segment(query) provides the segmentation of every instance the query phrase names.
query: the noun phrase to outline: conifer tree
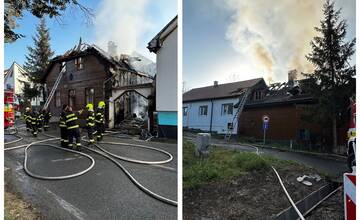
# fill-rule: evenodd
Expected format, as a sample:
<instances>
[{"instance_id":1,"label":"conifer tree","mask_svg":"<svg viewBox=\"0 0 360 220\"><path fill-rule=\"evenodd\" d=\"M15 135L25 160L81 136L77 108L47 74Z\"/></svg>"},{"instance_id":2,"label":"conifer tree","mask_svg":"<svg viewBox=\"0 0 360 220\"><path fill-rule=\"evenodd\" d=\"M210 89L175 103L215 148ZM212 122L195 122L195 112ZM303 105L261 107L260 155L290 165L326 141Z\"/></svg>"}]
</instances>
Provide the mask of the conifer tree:
<instances>
[{"instance_id":1,"label":"conifer tree","mask_svg":"<svg viewBox=\"0 0 360 220\"><path fill-rule=\"evenodd\" d=\"M25 82L24 91L24 99L31 99L40 95L43 91L43 86L41 83L41 77L45 71L48 65L50 60L54 53L50 47L50 37L49 30L46 26L45 19L41 18L39 24L37 28L37 34L33 37L34 45L33 47L28 46L28 53L26 56L26 60L24 66L25 70L27 71L26 75L30 81L29 83Z\"/></svg>"},{"instance_id":2,"label":"conifer tree","mask_svg":"<svg viewBox=\"0 0 360 220\"><path fill-rule=\"evenodd\" d=\"M346 121L346 114L349 104L349 99L355 92L355 65L351 66L349 62L352 56L355 52L355 38L348 42L345 42L347 30L346 20L340 20L341 9L337 10L334 9L334 3L327 0L323 6L324 20L320 20L320 27L314 27L319 34L319 36L314 37L310 44L312 50L306 57L315 67L313 74L305 74L307 78L306 88L317 101L317 104L309 108L307 112L308 119L318 123L324 128L330 128L328 130L332 137L331 141L333 149L337 149L337 129L340 121Z\"/></svg>"}]
</instances>

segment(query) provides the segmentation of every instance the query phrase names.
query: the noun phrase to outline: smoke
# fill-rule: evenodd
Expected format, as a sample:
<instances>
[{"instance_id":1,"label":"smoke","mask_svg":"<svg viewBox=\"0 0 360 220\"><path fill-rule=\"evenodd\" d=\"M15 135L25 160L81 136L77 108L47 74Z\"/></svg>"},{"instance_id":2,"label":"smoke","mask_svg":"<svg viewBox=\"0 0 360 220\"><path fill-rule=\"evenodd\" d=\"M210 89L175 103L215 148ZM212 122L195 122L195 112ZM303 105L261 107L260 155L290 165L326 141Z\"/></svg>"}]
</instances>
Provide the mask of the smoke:
<instances>
[{"instance_id":1,"label":"smoke","mask_svg":"<svg viewBox=\"0 0 360 220\"><path fill-rule=\"evenodd\" d=\"M96 44L106 50L108 41L112 41L116 43L118 47L118 52L125 54L130 54L139 48L139 43L140 39L152 26L150 22L148 22L146 15L146 8L149 0L134 0L130 1L126 0L103 0L100 4L99 9L96 14L95 23L94 21L95 28Z\"/></svg>"},{"instance_id":2,"label":"smoke","mask_svg":"<svg viewBox=\"0 0 360 220\"><path fill-rule=\"evenodd\" d=\"M325 1L315 0L279 0L275 1L263 0L222 0L225 6L231 13L230 23L227 28L226 39L230 41L233 48L244 56L251 55L253 58L254 65L261 65L266 72L266 77L270 80L278 80L284 77L284 71L291 69L297 69L303 72L309 72L313 70L312 65L306 60L305 55L311 51L310 42L317 34L313 27L319 26L322 16L322 6Z\"/></svg>"}]
</instances>

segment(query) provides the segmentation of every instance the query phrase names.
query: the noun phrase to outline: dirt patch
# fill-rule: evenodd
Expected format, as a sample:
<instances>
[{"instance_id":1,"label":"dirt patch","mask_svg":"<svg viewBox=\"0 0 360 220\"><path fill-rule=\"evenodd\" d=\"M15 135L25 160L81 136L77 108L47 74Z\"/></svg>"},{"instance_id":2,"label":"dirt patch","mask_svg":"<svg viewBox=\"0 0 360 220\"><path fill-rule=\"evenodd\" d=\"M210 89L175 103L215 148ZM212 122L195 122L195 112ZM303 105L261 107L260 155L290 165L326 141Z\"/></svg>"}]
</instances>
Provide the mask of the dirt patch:
<instances>
[{"instance_id":1,"label":"dirt patch","mask_svg":"<svg viewBox=\"0 0 360 220\"><path fill-rule=\"evenodd\" d=\"M184 189L184 219L272 219L282 210L290 206L290 204L282 189L274 172L271 169L270 171L252 172L233 178L227 181L214 181L194 189ZM283 180L284 184L294 201L297 201L326 184L324 178L318 182L314 181L314 185L309 187L297 182L296 177L306 174L317 173L314 169L295 164L290 165L276 169Z\"/></svg>"},{"instance_id":2,"label":"dirt patch","mask_svg":"<svg viewBox=\"0 0 360 220\"><path fill-rule=\"evenodd\" d=\"M20 197L13 193L6 191L4 195L5 199L5 220L38 220L42 219L40 216L39 212L29 204L23 201Z\"/></svg>"}]
</instances>

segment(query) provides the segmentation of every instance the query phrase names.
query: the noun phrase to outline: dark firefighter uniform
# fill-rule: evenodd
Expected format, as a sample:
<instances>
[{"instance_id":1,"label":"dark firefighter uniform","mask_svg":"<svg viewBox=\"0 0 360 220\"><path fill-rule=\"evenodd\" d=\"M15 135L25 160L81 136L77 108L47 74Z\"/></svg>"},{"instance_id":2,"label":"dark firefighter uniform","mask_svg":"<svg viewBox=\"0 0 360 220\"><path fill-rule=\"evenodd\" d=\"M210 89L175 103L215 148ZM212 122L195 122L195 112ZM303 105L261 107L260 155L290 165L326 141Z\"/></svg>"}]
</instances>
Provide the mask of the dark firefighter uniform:
<instances>
[{"instance_id":1,"label":"dark firefighter uniform","mask_svg":"<svg viewBox=\"0 0 360 220\"><path fill-rule=\"evenodd\" d=\"M68 106L64 105L60 117L59 123L60 131L60 135L61 139L60 139L62 148L63 147L68 147L68 143L69 141L66 123L66 115L65 108Z\"/></svg>"},{"instance_id":2,"label":"dark firefighter uniform","mask_svg":"<svg viewBox=\"0 0 360 220\"><path fill-rule=\"evenodd\" d=\"M105 116L104 118L105 103L102 101L100 101L98 105L98 107L96 111L95 117L96 133L97 137L97 141L101 141L105 132Z\"/></svg>"},{"instance_id":3,"label":"dark firefighter uniform","mask_svg":"<svg viewBox=\"0 0 360 220\"><path fill-rule=\"evenodd\" d=\"M43 125L44 117L43 111L40 111L37 118L37 123L38 131L41 132L42 130Z\"/></svg>"},{"instance_id":4,"label":"dark firefighter uniform","mask_svg":"<svg viewBox=\"0 0 360 220\"><path fill-rule=\"evenodd\" d=\"M95 114L93 109L93 105L91 104L87 104L86 109L87 107L88 113L86 119L86 124L88 135L89 140L90 144L94 143L95 142L94 138L95 128Z\"/></svg>"},{"instance_id":5,"label":"dark firefighter uniform","mask_svg":"<svg viewBox=\"0 0 360 220\"><path fill-rule=\"evenodd\" d=\"M75 113L71 110L71 109L67 111L66 116L66 124L68 135L68 140L69 140L68 144L69 148L73 148L79 150L80 152L81 148L80 135L78 119ZM76 141L76 143L77 144L73 145L73 141L74 137Z\"/></svg>"},{"instance_id":6,"label":"dark firefighter uniform","mask_svg":"<svg viewBox=\"0 0 360 220\"><path fill-rule=\"evenodd\" d=\"M31 112L29 117L31 121L32 134L36 137L38 133L38 114L35 112Z\"/></svg>"},{"instance_id":7,"label":"dark firefighter uniform","mask_svg":"<svg viewBox=\"0 0 360 220\"><path fill-rule=\"evenodd\" d=\"M48 110L44 110L44 115L43 113L44 117L44 131L47 131L49 127L49 123L50 119L52 116L51 112Z\"/></svg>"},{"instance_id":8,"label":"dark firefighter uniform","mask_svg":"<svg viewBox=\"0 0 360 220\"><path fill-rule=\"evenodd\" d=\"M31 114L30 109L31 108L27 107L25 112L24 114L24 118L26 125L26 130L29 131L32 129L31 120L31 116L30 118Z\"/></svg>"}]
</instances>

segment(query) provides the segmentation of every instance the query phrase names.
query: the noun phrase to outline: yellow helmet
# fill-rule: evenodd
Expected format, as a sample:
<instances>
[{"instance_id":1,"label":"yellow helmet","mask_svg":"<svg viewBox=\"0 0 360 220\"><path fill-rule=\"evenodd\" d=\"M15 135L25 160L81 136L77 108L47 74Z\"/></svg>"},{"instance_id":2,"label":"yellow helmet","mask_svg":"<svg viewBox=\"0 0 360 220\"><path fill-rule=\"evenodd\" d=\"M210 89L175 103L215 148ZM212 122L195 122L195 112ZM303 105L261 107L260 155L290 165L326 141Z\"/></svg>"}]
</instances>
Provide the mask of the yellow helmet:
<instances>
[{"instance_id":1,"label":"yellow helmet","mask_svg":"<svg viewBox=\"0 0 360 220\"><path fill-rule=\"evenodd\" d=\"M93 110L93 104L89 103L86 105L86 109L91 110Z\"/></svg>"},{"instance_id":2,"label":"yellow helmet","mask_svg":"<svg viewBox=\"0 0 360 220\"><path fill-rule=\"evenodd\" d=\"M105 107L105 102L104 101L100 101L98 104L98 107L101 108Z\"/></svg>"}]
</instances>

